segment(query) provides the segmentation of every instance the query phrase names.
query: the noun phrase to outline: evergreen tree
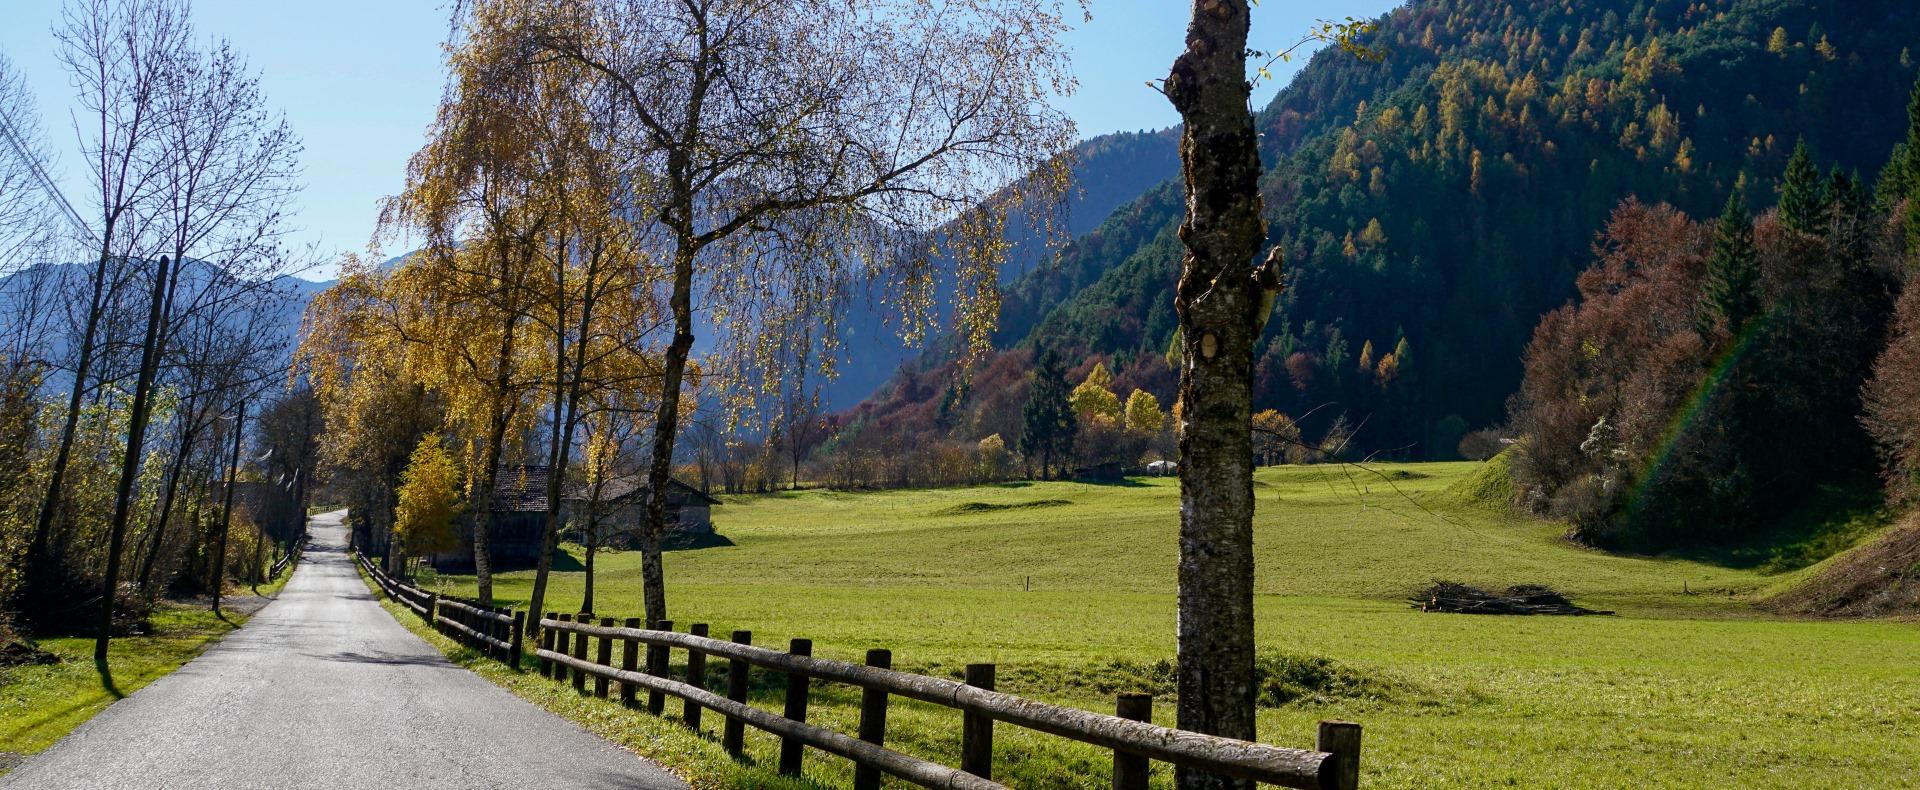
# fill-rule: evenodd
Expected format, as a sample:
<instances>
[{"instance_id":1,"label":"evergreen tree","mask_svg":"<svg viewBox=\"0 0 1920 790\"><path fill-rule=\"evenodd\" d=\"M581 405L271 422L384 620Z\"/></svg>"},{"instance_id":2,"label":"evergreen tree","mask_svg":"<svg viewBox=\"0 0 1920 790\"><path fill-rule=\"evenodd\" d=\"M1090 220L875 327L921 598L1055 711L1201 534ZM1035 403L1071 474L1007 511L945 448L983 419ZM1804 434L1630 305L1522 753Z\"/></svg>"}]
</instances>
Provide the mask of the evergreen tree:
<instances>
[{"instance_id":1,"label":"evergreen tree","mask_svg":"<svg viewBox=\"0 0 1920 790\"><path fill-rule=\"evenodd\" d=\"M1703 317L1705 323L1723 321L1729 333L1738 333L1757 308L1755 288L1758 272L1754 245L1752 220L1742 195L1741 185L1737 184L1730 195L1717 225L1712 253L1709 259L1705 292L1708 309Z\"/></svg>"},{"instance_id":2,"label":"evergreen tree","mask_svg":"<svg viewBox=\"0 0 1920 790\"><path fill-rule=\"evenodd\" d=\"M1914 176L1920 169L1920 81L1916 81L1907 109L1908 126L1906 138L1895 145L1875 184L1875 200L1877 209L1884 212L1890 212L1913 191Z\"/></svg>"},{"instance_id":3,"label":"evergreen tree","mask_svg":"<svg viewBox=\"0 0 1920 790\"><path fill-rule=\"evenodd\" d=\"M1048 476L1056 455L1065 456L1071 448L1079 426L1069 400L1069 391L1065 384L1065 373L1052 349L1042 349L1036 356L1028 400L1023 409L1023 427L1019 442L1021 452L1028 457L1040 456L1042 463L1042 477Z\"/></svg>"},{"instance_id":4,"label":"evergreen tree","mask_svg":"<svg viewBox=\"0 0 1920 790\"><path fill-rule=\"evenodd\" d=\"M1908 130L1906 139L1896 151L1896 156L1899 163L1901 191L1898 196L1902 198L1911 195L1915 178L1920 176L1920 81L1917 81L1910 98L1907 110Z\"/></svg>"},{"instance_id":5,"label":"evergreen tree","mask_svg":"<svg viewBox=\"0 0 1920 790\"><path fill-rule=\"evenodd\" d=\"M1864 264L1871 256L1873 240L1873 199L1857 170L1851 176L1839 175L1837 181L1830 184L1829 190L1833 232L1831 240L1837 252L1851 265Z\"/></svg>"},{"instance_id":6,"label":"evergreen tree","mask_svg":"<svg viewBox=\"0 0 1920 790\"><path fill-rule=\"evenodd\" d=\"M1809 150L1803 138L1798 141L1783 178L1779 205L1783 222L1790 228L1807 234L1822 235L1826 232L1825 209L1826 204L1823 187Z\"/></svg>"}]
</instances>

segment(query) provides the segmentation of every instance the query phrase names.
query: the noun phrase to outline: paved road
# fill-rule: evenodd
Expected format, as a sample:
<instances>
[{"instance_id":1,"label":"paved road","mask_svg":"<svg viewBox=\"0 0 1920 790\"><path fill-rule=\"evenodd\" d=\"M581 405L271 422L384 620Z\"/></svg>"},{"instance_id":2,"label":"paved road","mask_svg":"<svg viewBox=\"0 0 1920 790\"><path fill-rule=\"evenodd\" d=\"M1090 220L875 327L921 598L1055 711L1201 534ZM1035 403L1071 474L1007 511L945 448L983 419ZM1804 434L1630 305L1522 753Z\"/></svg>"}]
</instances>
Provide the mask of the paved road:
<instances>
[{"instance_id":1,"label":"paved road","mask_svg":"<svg viewBox=\"0 0 1920 790\"><path fill-rule=\"evenodd\" d=\"M686 785L650 763L447 662L439 652L404 629L375 603L348 560L340 512L314 518L307 557L278 599L196 660L113 705L0 780L0 788L131 790L135 788L488 788L529 787L678 789Z\"/></svg>"}]
</instances>

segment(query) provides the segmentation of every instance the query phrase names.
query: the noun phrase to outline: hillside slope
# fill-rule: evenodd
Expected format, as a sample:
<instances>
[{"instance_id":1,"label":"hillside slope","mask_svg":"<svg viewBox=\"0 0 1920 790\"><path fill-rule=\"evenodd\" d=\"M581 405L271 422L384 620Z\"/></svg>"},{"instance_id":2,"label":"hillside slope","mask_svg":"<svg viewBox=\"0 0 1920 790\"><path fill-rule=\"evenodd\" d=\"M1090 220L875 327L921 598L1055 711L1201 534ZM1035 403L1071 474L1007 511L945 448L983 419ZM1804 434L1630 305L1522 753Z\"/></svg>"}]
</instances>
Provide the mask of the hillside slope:
<instances>
[{"instance_id":1,"label":"hillside slope","mask_svg":"<svg viewBox=\"0 0 1920 790\"><path fill-rule=\"evenodd\" d=\"M1699 216L1713 213L1741 172L1749 174L1750 203L1765 207L1796 138L1804 136L1821 159L1871 173L1903 131L1905 96L1916 74L1909 45L1920 38L1920 9L1894 0L1553 1L1418 0L1383 17L1375 42L1389 54L1378 66L1323 52L1261 113L1270 240L1288 253L1288 290L1258 352L1256 406L1312 416L1303 426L1311 438L1340 416L1363 427L1358 445L1414 457L1448 457L1463 430L1499 422L1520 377L1519 355L1541 314L1565 302L1609 211L1626 197L1670 202ZM974 373L990 382L950 405L954 439L973 439L1004 427L996 416L1020 399L1026 349L1044 343L1081 362L1075 376L1100 357L1116 372L1115 389L1144 388L1169 401L1174 379L1162 357L1175 327L1170 294L1179 263L1177 184L1149 190L1047 266L1010 284L997 343L1003 354ZM959 377L945 355L913 361L856 415L868 425L912 425L891 415L928 411Z\"/></svg>"},{"instance_id":2,"label":"hillside slope","mask_svg":"<svg viewBox=\"0 0 1920 790\"><path fill-rule=\"evenodd\" d=\"M1820 564L1804 580L1764 602L1770 609L1788 613L1837 617L1871 617L1920 615L1920 513L1913 513L1878 536Z\"/></svg>"}]
</instances>

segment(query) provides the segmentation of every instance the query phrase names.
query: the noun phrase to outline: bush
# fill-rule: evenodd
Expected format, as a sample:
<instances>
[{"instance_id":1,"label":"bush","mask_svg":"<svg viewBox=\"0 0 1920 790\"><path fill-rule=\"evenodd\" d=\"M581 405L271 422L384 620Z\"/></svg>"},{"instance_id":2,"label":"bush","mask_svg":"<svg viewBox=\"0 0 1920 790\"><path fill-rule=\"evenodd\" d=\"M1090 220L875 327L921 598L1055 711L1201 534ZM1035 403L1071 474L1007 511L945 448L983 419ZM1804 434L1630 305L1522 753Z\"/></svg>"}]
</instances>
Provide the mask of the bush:
<instances>
[{"instance_id":1,"label":"bush","mask_svg":"<svg viewBox=\"0 0 1920 790\"><path fill-rule=\"evenodd\" d=\"M1487 428L1465 434L1457 443L1457 451L1462 458L1477 461L1487 461L1507 448L1505 432L1496 428Z\"/></svg>"}]
</instances>

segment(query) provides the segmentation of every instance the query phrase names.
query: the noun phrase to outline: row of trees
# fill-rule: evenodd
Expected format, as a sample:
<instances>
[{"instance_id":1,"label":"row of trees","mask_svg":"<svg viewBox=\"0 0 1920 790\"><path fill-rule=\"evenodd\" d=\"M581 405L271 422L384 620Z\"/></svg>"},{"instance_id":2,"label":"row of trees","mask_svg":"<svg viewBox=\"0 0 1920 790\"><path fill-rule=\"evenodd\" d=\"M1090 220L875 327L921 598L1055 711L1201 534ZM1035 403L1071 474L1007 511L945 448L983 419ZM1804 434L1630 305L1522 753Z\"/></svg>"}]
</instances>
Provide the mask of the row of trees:
<instances>
[{"instance_id":1,"label":"row of trees","mask_svg":"<svg viewBox=\"0 0 1920 790\"><path fill-rule=\"evenodd\" d=\"M1869 468L1876 439L1896 495L1908 494L1913 467L1912 350L1910 318L1892 319L1898 295L1903 317L1911 313L1915 229L1914 173L1920 173L1920 92L1917 88L1910 107L1911 131L1882 172L1876 188L1836 167L1822 177L1808 146L1799 145L1784 170L1776 209L1752 217L1746 181L1737 183L1716 223L1698 223L1673 208L1629 202L1617 210L1598 248L1601 260L1580 277L1581 300L1546 316L1527 352L1525 384L1515 402L1514 428L1525 437L1516 450L1514 477L1531 508L1573 520L1576 536L1593 543L1644 548L1723 543L1751 537L1811 487Z\"/></svg>"},{"instance_id":2,"label":"row of trees","mask_svg":"<svg viewBox=\"0 0 1920 790\"><path fill-rule=\"evenodd\" d=\"M17 624L37 633L74 630L84 612L103 662L111 635L135 623L162 594L210 591L216 596L233 568L256 577L266 562L265 546L295 539L311 472L303 397L281 394L293 256L283 247L285 211L295 192L300 143L261 94L256 75L224 39L201 40L180 0L73 0L52 33L75 94L74 134L86 192L61 196L31 103L8 62L0 58L0 113L9 145L0 149L0 266L6 348L0 354L0 566L0 595ZM268 460L245 451L250 432Z\"/></svg>"},{"instance_id":3,"label":"row of trees","mask_svg":"<svg viewBox=\"0 0 1920 790\"><path fill-rule=\"evenodd\" d=\"M492 596L488 522L494 473L508 460L538 460L550 467L547 520L531 606L541 607L565 481L584 481L575 457L602 446L614 469L644 475L647 493L640 541L647 618L667 616L659 547L669 520L664 493L676 460L724 469L726 439L682 447L683 430L726 438L743 419L766 418L798 445L807 442L807 371L831 371L835 319L850 294L885 293L913 335L934 315L936 295L951 294L960 323L984 334L1009 215L1046 227L1060 196L1069 123L1041 99L1065 82L1061 8L1050 0L968 0L941 14L917 2L807 3L492 0L459 6L448 88L428 144L410 164L407 189L382 211L385 232L424 236L425 248L388 270L350 261L342 284L315 303L299 356L327 413L326 454L389 561L435 541L447 514L463 511L483 599ZM415 510L432 519L397 518L403 483L445 476L407 473L415 457L439 470L438 444L457 468L463 510L440 501Z\"/></svg>"}]
</instances>

